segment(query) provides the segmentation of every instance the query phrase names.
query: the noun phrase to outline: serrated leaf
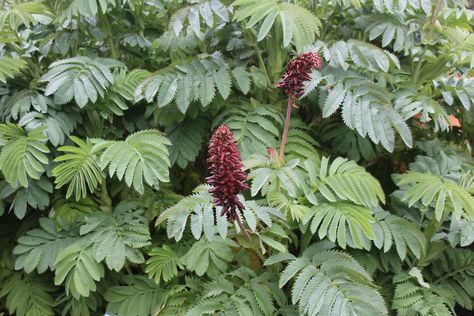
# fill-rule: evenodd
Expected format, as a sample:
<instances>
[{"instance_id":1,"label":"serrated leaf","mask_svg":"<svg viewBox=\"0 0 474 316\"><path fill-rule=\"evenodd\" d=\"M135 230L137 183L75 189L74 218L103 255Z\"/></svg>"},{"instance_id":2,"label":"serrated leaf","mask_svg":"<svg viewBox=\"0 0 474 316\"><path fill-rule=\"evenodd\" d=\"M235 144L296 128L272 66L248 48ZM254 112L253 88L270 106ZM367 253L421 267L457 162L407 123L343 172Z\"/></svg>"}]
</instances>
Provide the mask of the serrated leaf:
<instances>
[{"instance_id":1,"label":"serrated leaf","mask_svg":"<svg viewBox=\"0 0 474 316\"><path fill-rule=\"evenodd\" d=\"M343 86L343 85L339 83L333 89L328 95L323 108L323 117L328 117L332 115L339 107L343 101L346 91Z\"/></svg>"}]
</instances>

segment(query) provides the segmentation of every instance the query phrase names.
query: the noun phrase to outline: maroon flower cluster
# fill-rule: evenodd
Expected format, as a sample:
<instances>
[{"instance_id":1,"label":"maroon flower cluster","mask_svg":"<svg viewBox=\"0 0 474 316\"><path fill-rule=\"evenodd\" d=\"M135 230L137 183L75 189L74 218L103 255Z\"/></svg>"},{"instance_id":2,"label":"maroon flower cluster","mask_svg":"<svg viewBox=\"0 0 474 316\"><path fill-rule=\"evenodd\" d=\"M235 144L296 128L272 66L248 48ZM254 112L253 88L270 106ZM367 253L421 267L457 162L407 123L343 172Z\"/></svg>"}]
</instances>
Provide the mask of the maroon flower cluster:
<instances>
[{"instance_id":1,"label":"maroon flower cluster","mask_svg":"<svg viewBox=\"0 0 474 316\"><path fill-rule=\"evenodd\" d=\"M304 82L311 79L310 74L313 69L321 70L322 66L322 60L318 53L308 52L300 55L292 59L288 64L285 72L278 83L277 82L276 87L283 88L287 94L293 96L297 98L303 94Z\"/></svg>"},{"instance_id":2,"label":"maroon flower cluster","mask_svg":"<svg viewBox=\"0 0 474 316\"><path fill-rule=\"evenodd\" d=\"M212 185L212 189L208 190L213 195L215 205L223 207L221 215L228 214L231 219L237 220L242 229L237 209L241 211L245 208L236 195L247 189L248 185L245 182L247 175L243 170L243 166L237 146L232 133L227 126L221 125L215 131L212 136L209 147L208 156L209 169L211 176L207 178L208 183Z\"/></svg>"}]
</instances>

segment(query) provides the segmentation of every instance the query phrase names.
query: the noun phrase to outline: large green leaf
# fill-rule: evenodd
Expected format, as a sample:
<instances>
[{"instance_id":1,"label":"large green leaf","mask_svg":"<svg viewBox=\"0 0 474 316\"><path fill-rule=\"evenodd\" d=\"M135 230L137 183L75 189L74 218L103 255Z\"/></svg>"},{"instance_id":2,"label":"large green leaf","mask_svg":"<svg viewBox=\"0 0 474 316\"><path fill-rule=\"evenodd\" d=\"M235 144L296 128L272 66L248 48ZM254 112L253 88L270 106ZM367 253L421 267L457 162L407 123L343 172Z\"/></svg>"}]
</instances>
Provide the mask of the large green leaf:
<instances>
[{"instance_id":1,"label":"large green leaf","mask_svg":"<svg viewBox=\"0 0 474 316\"><path fill-rule=\"evenodd\" d=\"M53 220L46 218L40 218L39 223L41 228L36 228L29 231L23 236L18 239L18 243L13 250L13 252L17 257L15 264L15 269L24 269L26 273L30 273L36 269L39 273L43 273L48 269L52 271L56 268L55 263L59 252L75 241L75 239L70 233L62 231L57 231Z\"/></svg>"},{"instance_id":2,"label":"large green leaf","mask_svg":"<svg viewBox=\"0 0 474 316\"><path fill-rule=\"evenodd\" d=\"M292 259L280 275L279 286L282 287L294 278L291 296L293 304L298 304L301 315L321 316L358 315L389 315L384 300L375 287L369 275L359 263L348 254L333 250L324 243L320 243L312 246L305 251L302 257Z\"/></svg>"},{"instance_id":3,"label":"large green leaf","mask_svg":"<svg viewBox=\"0 0 474 316\"><path fill-rule=\"evenodd\" d=\"M0 182L0 199L11 200L10 210L12 210L17 218L23 219L27 212L28 207L37 210L43 210L50 205L50 195L53 191L53 185L46 176L42 176L39 180L35 180L29 179L27 187L17 187L15 188L9 185L5 181Z\"/></svg>"},{"instance_id":4,"label":"large green leaf","mask_svg":"<svg viewBox=\"0 0 474 316\"><path fill-rule=\"evenodd\" d=\"M319 34L319 30L322 26L320 20L311 12L302 6L296 4L270 0L237 0L232 4L238 8L234 16L234 20L239 21L249 20L246 25L247 28L253 28L261 21L257 36L257 41L260 41L267 37L269 32L274 26L278 20L283 36L283 46L288 46L292 41L299 52L306 45L314 44L315 36ZM277 32L281 32L279 28Z\"/></svg>"},{"instance_id":5,"label":"large green leaf","mask_svg":"<svg viewBox=\"0 0 474 316\"><path fill-rule=\"evenodd\" d=\"M10 315L27 316L51 316L55 315L53 308L54 306L54 301L51 292L55 291L55 287L44 278L36 275L29 275L16 272L9 277L0 287L0 297L6 297L6 306Z\"/></svg>"},{"instance_id":6,"label":"large green leaf","mask_svg":"<svg viewBox=\"0 0 474 316\"><path fill-rule=\"evenodd\" d=\"M228 263L234 258L230 246L237 247L236 243L230 240L226 240L219 238L215 238L211 241L204 239L202 239L194 243L194 244L188 252L183 258L184 263L189 271L194 271L199 277L206 273L211 276L224 272L228 269Z\"/></svg>"},{"instance_id":7,"label":"large green leaf","mask_svg":"<svg viewBox=\"0 0 474 316\"><path fill-rule=\"evenodd\" d=\"M157 130L142 130L129 136L123 141L107 141L100 139L91 139L92 143L96 145L92 148L93 153L103 152L100 158L100 166L102 170L108 167L110 177L116 174L119 180L125 179L125 183L129 186L133 186L136 191L140 193L144 193L144 181L151 186L157 187L160 182L169 182L169 170L170 164L168 146L172 143Z\"/></svg>"},{"instance_id":8,"label":"large green leaf","mask_svg":"<svg viewBox=\"0 0 474 316\"><path fill-rule=\"evenodd\" d=\"M106 89L115 81L111 69L123 66L120 62L110 59L102 59L100 58L92 59L88 57L72 57L74 58L65 59L54 62L49 66L49 71L40 79L44 82L48 82L45 91L45 96L54 95L54 101L58 104L64 104L74 100L77 105L81 108L85 107L88 102L95 103L99 97L104 97Z\"/></svg>"},{"instance_id":9,"label":"large green leaf","mask_svg":"<svg viewBox=\"0 0 474 316\"><path fill-rule=\"evenodd\" d=\"M112 215L101 212L96 213L86 217L85 222L80 228L80 234L93 245L92 252L94 259L98 262L104 261L110 270L120 271L126 263L127 258L131 262L136 264L145 262L143 255L138 249L150 245L150 234L147 221L142 215L143 211L137 208L137 203L124 201L116 206Z\"/></svg>"},{"instance_id":10,"label":"large green leaf","mask_svg":"<svg viewBox=\"0 0 474 316\"><path fill-rule=\"evenodd\" d=\"M170 160L172 165L176 164L184 169L187 165L195 160L198 155L201 148L203 137L205 134L206 120L199 118L189 119L182 122L169 126L166 130L167 136L171 143L170 152Z\"/></svg>"},{"instance_id":11,"label":"large green leaf","mask_svg":"<svg viewBox=\"0 0 474 316\"><path fill-rule=\"evenodd\" d=\"M103 181L104 175L99 166L99 159L92 151L92 144L89 142L85 142L78 138L71 135L71 139L78 147L70 146L63 146L58 149L66 154L56 157L55 161L60 163L51 171L55 177L56 188L60 188L68 184L68 189L66 193L66 199L73 195L77 200L87 197L88 192L94 192L98 185Z\"/></svg>"},{"instance_id":12,"label":"large green leaf","mask_svg":"<svg viewBox=\"0 0 474 316\"><path fill-rule=\"evenodd\" d=\"M402 188L403 192L402 200L407 202L410 207L416 203L420 203L424 206L428 206L434 209L434 214L437 221L442 221L446 215L452 212L459 217L464 217L471 220L474 218L474 197L463 187L457 183L451 180L442 178L436 175L414 171L410 171L404 174L394 176L396 183Z\"/></svg>"},{"instance_id":13,"label":"large green leaf","mask_svg":"<svg viewBox=\"0 0 474 316\"><path fill-rule=\"evenodd\" d=\"M169 246L165 245L159 248L157 247L153 248L149 253L150 258L146 261L147 267L145 271L149 276L149 277L155 280L156 283L159 284L161 279L166 282L167 282L174 278L178 273L178 267L182 269L183 266L179 258L175 252Z\"/></svg>"},{"instance_id":14,"label":"large green leaf","mask_svg":"<svg viewBox=\"0 0 474 316\"><path fill-rule=\"evenodd\" d=\"M92 252L92 247L80 241L67 247L60 251L56 260L55 263L56 268L54 282L56 285L65 284L66 293L71 295L78 300L81 296L86 297L90 296L90 292L95 292L97 288L96 282L100 280L104 275L104 269L102 264L95 261Z\"/></svg>"},{"instance_id":15,"label":"large green leaf","mask_svg":"<svg viewBox=\"0 0 474 316\"><path fill-rule=\"evenodd\" d=\"M49 153L49 149L45 144L47 138L43 133L45 127L40 127L36 129L26 132L21 128L13 124L0 124L0 141L3 146L0 155L0 168L5 176L5 180L13 187L20 185L24 187L28 187L28 177L33 179L38 180L45 170L45 167L48 163L48 157L44 154Z\"/></svg>"},{"instance_id":16,"label":"large green leaf","mask_svg":"<svg viewBox=\"0 0 474 316\"><path fill-rule=\"evenodd\" d=\"M310 212L304 222L309 223L311 232L318 233L318 237L322 239L326 237L333 242L337 242L341 247L345 249L347 244L356 248L363 248L363 241L364 237L373 240L375 237L371 224L374 220L370 212L367 208L350 203L342 202L331 204L323 204L312 207Z\"/></svg>"},{"instance_id":17,"label":"large green leaf","mask_svg":"<svg viewBox=\"0 0 474 316\"><path fill-rule=\"evenodd\" d=\"M16 59L8 57L0 57L0 82L6 83L7 79L8 78L12 78L25 68L27 64L24 60L20 59ZM1 20L1 15L0 18Z\"/></svg>"},{"instance_id":18,"label":"large green leaf","mask_svg":"<svg viewBox=\"0 0 474 316\"><path fill-rule=\"evenodd\" d=\"M163 107L175 100L178 108L182 113L186 113L192 101L199 100L202 106L208 106L214 99L216 88L221 97L225 99L229 96L231 84L230 70L228 65L222 54L217 51L212 54L206 54L202 56L198 56L190 61L179 63L150 76L146 79L137 87L135 96L137 100L145 100L151 103L156 97L158 107Z\"/></svg>"},{"instance_id":19,"label":"large green leaf","mask_svg":"<svg viewBox=\"0 0 474 316\"><path fill-rule=\"evenodd\" d=\"M335 202L341 199L351 201L356 204L362 205L368 207L374 207L378 205L379 201L385 203L385 195L379 182L375 178L362 167L357 165L354 161L349 161L344 158L338 157L330 164L328 157L322 157L319 167L311 160L305 161L305 166L312 187L306 193L309 198L315 197L310 190L315 190L321 194L325 199L331 202Z\"/></svg>"},{"instance_id":20,"label":"large green leaf","mask_svg":"<svg viewBox=\"0 0 474 316\"><path fill-rule=\"evenodd\" d=\"M161 289L151 280L143 276L134 275L124 276L124 285L119 285L110 287L105 294L105 298L109 303L106 310L111 313L117 313L117 315L138 316L146 316L153 315L155 311L166 299L165 292Z\"/></svg>"}]
</instances>

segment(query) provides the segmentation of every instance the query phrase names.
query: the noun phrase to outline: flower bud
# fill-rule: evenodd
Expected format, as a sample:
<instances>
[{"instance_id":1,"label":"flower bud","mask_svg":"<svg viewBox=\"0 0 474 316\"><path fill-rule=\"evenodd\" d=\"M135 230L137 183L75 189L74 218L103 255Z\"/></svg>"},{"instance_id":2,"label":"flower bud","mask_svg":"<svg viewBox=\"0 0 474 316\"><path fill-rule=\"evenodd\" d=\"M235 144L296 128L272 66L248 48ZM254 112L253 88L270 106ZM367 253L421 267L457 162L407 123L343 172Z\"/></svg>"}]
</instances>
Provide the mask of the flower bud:
<instances>
[{"instance_id":1,"label":"flower bud","mask_svg":"<svg viewBox=\"0 0 474 316\"><path fill-rule=\"evenodd\" d=\"M276 85L276 87L283 88L288 95L298 98L304 93L304 82L310 80L311 78L310 74L313 69L321 70L322 66L322 60L319 54L312 52L308 52L300 55L294 58L287 64L286 70Z\"/></svg>"},{"instance_id":2,"label":"flower bud","mask_svg":"<svg viewBox=\"0 0 474 316\"><path fill-rule=\"evenodd\" d=\"M239 200L237 195L249 187L245 182L247 178L247 174L243 170L243 165L237 145L232 133L226 125L221 125L216 129L211 138L208 154L208 158L209 170L211 174L207 179L208 183L213 186L209 191L214 198L215 205L223 207L221 215L227 214L234 220L238 220L240 224L237 208L241 211L244 209L244 206Z\"/></svg>"}]
</instances>

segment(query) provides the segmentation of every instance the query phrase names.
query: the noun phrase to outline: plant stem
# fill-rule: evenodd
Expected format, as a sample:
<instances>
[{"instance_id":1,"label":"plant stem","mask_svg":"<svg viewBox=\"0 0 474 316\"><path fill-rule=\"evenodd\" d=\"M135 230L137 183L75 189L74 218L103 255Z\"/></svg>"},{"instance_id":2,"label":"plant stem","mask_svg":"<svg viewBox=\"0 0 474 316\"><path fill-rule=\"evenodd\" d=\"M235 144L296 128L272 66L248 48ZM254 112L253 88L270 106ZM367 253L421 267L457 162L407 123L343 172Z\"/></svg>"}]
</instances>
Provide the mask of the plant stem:
<instances>
[{"instance_id":1,"label":"plant stem","mask_svg":"<svg viewBox=\"0 0 474 316\"><path fill-rule=\"evenodd\" d=\"M284 159L285 148L286 144L290 121L292 108L293 108L293 95L290 94L288 97L287 113L286 114L284 129L282 138L282 142L281 142L279 155L282 160Z\"/></svg>"},{"instance_id":2,"label":"plant stem","mask_svg":"<svg viewBox=\"0 0 474 316\"><path fill-rule=\"evenodd\" d=\"M440 278L433 282L431 283L433 284L437 284L459 273L464 271L465 270L469 268L466 266L461 268L460 268L449 273L444 275L444 276Z\"/></svg>"},{"instance_id":3,"label":"plant stem","mask_svg":"<svg viewBox=\"0 0 474 316\"><path fill-rule=\"evenodd\" d=\"M438 0L435 6L435 8L432 14L430 19L430 23L427 37L430 42L434 29L434 27L443 6L443 0ZM423 61L424 56L426 52L426 48L422 48L424 49L420 55L419 60L416 66L416 67L412 82L417 83L419 79L421 68Z\"/></svg>"},{"instance_id":4,"label":"plant stem","mask_svg":"<svg viewBox=\"0 0 474 316\"><path fill-rule=\"evenodd\" d=\"M241 230L247 237L250 241L250 236L248 232L243 225L242 220L241 222L240 217L236 212L236 216L235 219L237 222Z\"/></svg>"},{"instance_id":5,"label":"plant stem","mask_svg":"<svg viewBox=\"0 0 474 316\"><path fill-rule=\"evenodd\" d=\"M129 275L133 275L133 273L130 267L128 262L126 262L124 266L125 269Z\"/></svg>"},{"instance_id":6,"label":"plant stem","mask_svg":"<svg viewBox=\"0 0 474 316\"><path fill-rule=\"evenodd\" d=\"M101 193L102 205L101 207L104 212L111 213L112 211L112 201L107 189L106 182L106 180L104 179L101 184Z\"/></svg>"},{"instance_id":7,"label":"plant stem","mask_svg":"<svg viewBox=\"0 0 474 316\"><path fill-rule=\"evenodd\" d=\"M444 3L443 0L438 0L436 4L430 20L430 26L428 36L429 39L431 39L435 25Z\"/></svg>"},{"instance_id":8,"label":"plant stem","mask_svg":"<svg viewBox=\"0 0 474 316\"><path fill-rule=\"evenodd\" d=\"M106 15L100 10L98 10L99 15L99 19L102 23L102 25L107 35L107 40L109 44L110 48L111 56L113 59L117 59L118 55L117 53L117 49L115 43L115 37L111 27L111 25Z\"/></svg>"},{"instance_id":9,"label":"plant stem","mask_svg":"<svg viewBox=\"0 0 474 316\"><path fill-rule=\"evenodd\" d=\"M444 222L447 218L449 214L447 211L444 211L443 215L440 221L437 220L435 216L433 216L426 227L424 231L424 233L426 237L428 243L430 243L431 239L437 232L441 227Z\"/></svg>"},{"instance_id":10,"label":"plant stem","mask_svg":"<svg viewBox=\"0 0 474 316\"><path fill-rule=\"evenodd\" d=\"M255 44L255 49L256 53L259 63L259 67L263 70L265 78L267 82L268 87L271 87L272 84L267 71L264 60L258 47L258 44Z\"/></svg>"},{"instance_id":11,"label":"plant stem","mask_svg":"<svg viewBox=\"0 0 474 316\"><path fill-rule=\"evenodd\" d=\"M423 59L426 52L426 49L423 49L422 53L420 55L418 62L417 62L415 71L413 76L412 79L413 82L416 83L418 82L422 65L423 63Z\"/></svg>"}]
</instances>

